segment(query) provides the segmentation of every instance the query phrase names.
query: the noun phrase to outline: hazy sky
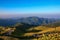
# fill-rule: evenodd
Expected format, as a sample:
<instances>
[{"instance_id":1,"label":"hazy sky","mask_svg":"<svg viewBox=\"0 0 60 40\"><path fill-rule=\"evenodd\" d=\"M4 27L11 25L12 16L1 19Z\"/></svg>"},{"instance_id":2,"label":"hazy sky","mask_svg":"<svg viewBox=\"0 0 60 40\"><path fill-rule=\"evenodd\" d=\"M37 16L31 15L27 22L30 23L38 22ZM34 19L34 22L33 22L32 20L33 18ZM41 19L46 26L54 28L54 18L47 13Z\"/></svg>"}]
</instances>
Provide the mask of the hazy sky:
<instances>
[{"instance_id":1,"label":"hazy sky","mask_svg":"<svg viewBox=\"0 0 60 40\"><path fill-rule=\"evenodd\" d=\"M52 16L50 17L60 17L59 15L60 13L60 0L0 0L0 17L11 17L24 16L31 16L31 15L34 16L48 17ZM30 14L30 15L29 15L29 14ZM50 16L49 16L49 15L50 15Z\"/></svg>"}]
</instances>

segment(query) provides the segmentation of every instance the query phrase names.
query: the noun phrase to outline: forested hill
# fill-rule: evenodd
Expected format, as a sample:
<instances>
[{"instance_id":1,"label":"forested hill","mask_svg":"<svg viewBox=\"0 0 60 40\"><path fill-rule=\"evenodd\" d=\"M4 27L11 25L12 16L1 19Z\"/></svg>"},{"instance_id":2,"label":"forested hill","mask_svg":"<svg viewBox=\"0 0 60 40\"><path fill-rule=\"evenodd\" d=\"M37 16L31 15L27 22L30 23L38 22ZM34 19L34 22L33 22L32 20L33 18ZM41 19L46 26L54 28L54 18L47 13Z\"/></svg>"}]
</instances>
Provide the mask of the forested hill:
<instances>
[{"instance_id":1,"label":"forested hill","mask_svg":"<svg viewBox=\"0 0 60 40\"><path fill-rule=\"evenodd\" d=\"M13 19L15 18L11 19L0 19L0 26L12 26L18 23L25 23L31 25L37 25L48 24L58 21L58 19L46 18L33 17L23 17L25 18Z\"/></svg>"}]
</instances>

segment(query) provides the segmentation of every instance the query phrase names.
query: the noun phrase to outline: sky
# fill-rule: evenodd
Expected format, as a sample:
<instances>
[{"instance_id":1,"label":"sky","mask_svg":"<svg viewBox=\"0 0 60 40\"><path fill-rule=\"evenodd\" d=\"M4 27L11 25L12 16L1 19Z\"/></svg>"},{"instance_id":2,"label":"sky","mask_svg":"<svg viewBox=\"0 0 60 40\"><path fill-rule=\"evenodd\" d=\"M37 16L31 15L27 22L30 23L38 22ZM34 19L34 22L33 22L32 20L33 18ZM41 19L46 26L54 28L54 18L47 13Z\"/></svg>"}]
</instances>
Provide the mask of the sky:
<instances>
[{"instance_id":1,"label":"sky","mask_svg":"<svg viewBox=\"0 0 60 40\"><path fill-rule=\"evenodd\" d=\"M0 0L0 17L4 18L13 17L20 17L18 16L22 17L25 16L23 17L28 16L33 16L46 17L54 17L59 18L60 16L60 0Z\"/></svg>"}]
</instances>

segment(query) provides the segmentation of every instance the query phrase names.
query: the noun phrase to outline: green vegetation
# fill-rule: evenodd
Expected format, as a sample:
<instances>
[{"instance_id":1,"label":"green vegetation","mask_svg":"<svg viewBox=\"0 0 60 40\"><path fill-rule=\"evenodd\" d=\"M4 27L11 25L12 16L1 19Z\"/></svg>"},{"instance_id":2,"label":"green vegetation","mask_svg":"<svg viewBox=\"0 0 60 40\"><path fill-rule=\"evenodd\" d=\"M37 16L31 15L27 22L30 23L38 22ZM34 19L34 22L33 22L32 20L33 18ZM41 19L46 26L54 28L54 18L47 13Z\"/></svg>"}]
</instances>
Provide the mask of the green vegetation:
<instances>
[{"instance_id":1,"label":"green vegetation","mask_svg":"<svg viewBox=\"0 0 60 40\"><path fill-rule=\"evenodd\" d=\"M20 23L17 24L13 27L2 27L1 25L0 30L0 34L1 38L0 36L1 39L2 35L8 38L5 39L10 40L60 40L60 22L56 22L56 23L46 25L46 23L43 27L43 25L39 26L35 25L23 24L25 23L19 24ZM2 34L4 34L5 33L10 31L8 30L12 30L14 31L10 34L12 35L7 35L7 36ZM36 36L33 35L37 34L36 35ZM50 26L51 26L51 27L50 28ZM3 39L4 39L4 38L3 37Z\"/></svg>"}]
</instances>

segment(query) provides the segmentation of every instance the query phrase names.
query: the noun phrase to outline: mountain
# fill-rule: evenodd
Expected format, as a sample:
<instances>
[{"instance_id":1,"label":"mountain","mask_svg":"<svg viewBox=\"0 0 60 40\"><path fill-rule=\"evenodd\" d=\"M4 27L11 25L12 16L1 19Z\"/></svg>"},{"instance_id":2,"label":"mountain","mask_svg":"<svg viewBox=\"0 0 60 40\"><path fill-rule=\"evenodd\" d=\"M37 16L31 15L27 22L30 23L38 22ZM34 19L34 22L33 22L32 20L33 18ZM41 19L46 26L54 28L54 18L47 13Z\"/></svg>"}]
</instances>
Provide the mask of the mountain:
<instances>
[{"instance_id":1,"label":"mountain","mask_svg":"<svg viewBox=\"0 0 60 40\"><path fill-rule=\"evenodd\" d=\"M16 21L12 19L0 19L0 26L11 26L17 23L16 22Z\"/></svg>"},{"instance_id":2,"label":"mountain","mask_svg":"<svg viewBox=\"0 0 60 40\"><path fill-rule=\"evenodd\" d=\"M25 18L13 19L0 19L0 26L12 26L16 24L17 23L23 23L26 24L24 23L31 25L37 25L48 24L52 23L56 21L57 21L57 20L50 18L45 18L33 17L25 17Z\"/></svg>"},{"instance_id":3,"label":"mountain","mask_svg":"<svg viewBox=\"0 0 60 40\"><path fill-rule=\"evenodd\" d=\"M24 18L18 19L18 22L23 23L29 24L32 25L37 25L46 24L50 23L55 22L55 19L51 19L45 18L33 17L26 17L28 18Z\"/></svg>"}]
</instances>

